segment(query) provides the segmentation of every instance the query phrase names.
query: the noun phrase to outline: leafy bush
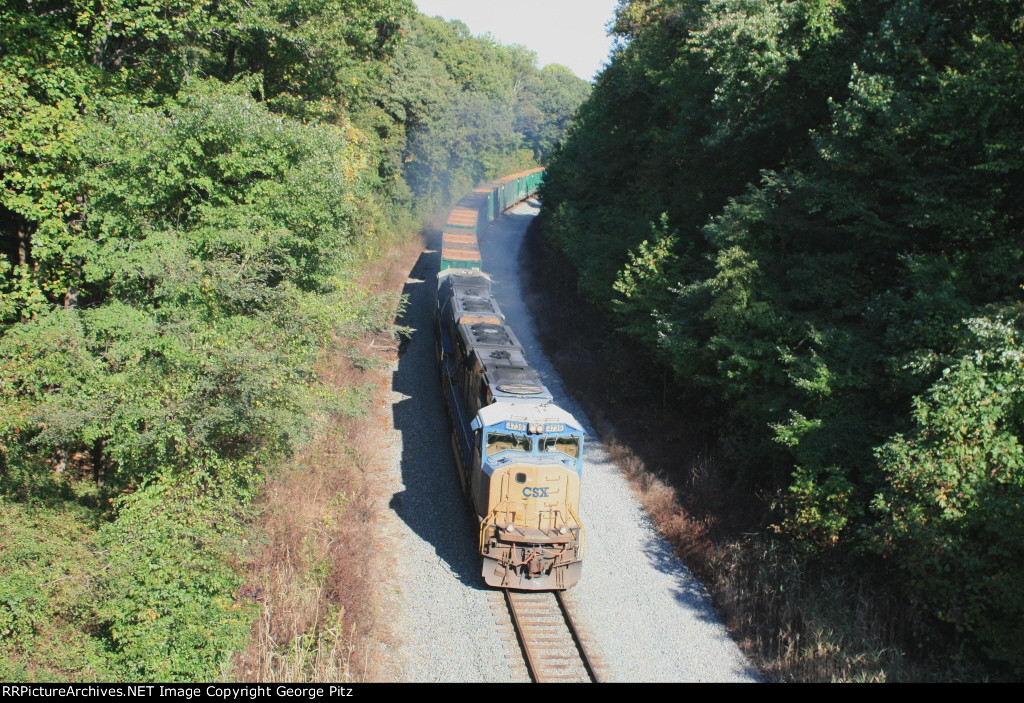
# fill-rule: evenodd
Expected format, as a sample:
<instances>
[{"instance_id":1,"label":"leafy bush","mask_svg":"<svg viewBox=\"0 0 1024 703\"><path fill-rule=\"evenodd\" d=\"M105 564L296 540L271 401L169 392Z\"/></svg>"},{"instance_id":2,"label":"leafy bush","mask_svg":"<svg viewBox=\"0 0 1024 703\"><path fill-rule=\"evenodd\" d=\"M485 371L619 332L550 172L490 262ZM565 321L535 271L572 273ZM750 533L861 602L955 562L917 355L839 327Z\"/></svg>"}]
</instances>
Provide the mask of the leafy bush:
<instances>
[{"instance_id":1,"label":"leafy bush","mask_svg":"<svg viewBox=\"0 0 1024 703\"><path fill-rule=\"evenodd\" d=\"M114 658L129 680L188 681L214 680L222 676L233 651L244 648L255 613L233 597L243 582L233 561L240 543L239 503L231 494L198 495L186 490L155 486L119 500L118 519L100 532L100 543L104 550L103 571L99 579L97 614L107 634Z\"/></svg>"},{"instance_id":2,"label":"leafy bush","mask_svg":"<svg viewBox=\"0 0 1024 703\"><path fill-rule=\"evenodd\" d=\"M233 651L244 648L255 613L234 598L242 582L237 565L242 517L240 494L204 492L161 484L118 499L114 514L105 515L95 489L79 483L74 491L54 485L50 500L26 505L0 498L0 676L5 680L52 681L140 680L177 681L213 680L221 677Z\"/></svg>"},{"instance_id":3,"label":"leafy bush","mask_svg":"<svg viewBox=\"0 0 1024 703\"><path fill-rule=\"evenodd\" d=\"M938 617L979 638L990 656L1009 665L1017 676L1024 674L1024 641L1021 637L1024 605L1024 493L1024 345L1021 327L1002 318L977 318L968 323L975 337L974 350L961 357L926 393L914 400L914 430L894 437L878 451L879 463L886 476L886 489L876 497L872 506L881 523L874 533L876 548L895 561L915 599L925 603Z\"/></svg>"},{"instance_id":4,"label":"leafy bush","mask_svg":"<svg viewBox=\"0 0 1024 703\"><path fill-rule=\"evenodd\" d=\"M981 642L992 657L1012 662L1023 589L1000 565L1019 561L1017 529L1006 523L1017 510L1015 442L1021 439L1017 387L1007 377L995 385L997 349L1012 350L1016 343L973 322L979 348L967 355L968 318L998 324L992 311L1011 308L1018 298L1024 251L1017 184L1024 178L1024 131L1019 115L1024 76L1019 67L1024 31L1013 3L968 1L960 14L933 0L831 2L623 0L615 27L624 39L549 168L542 191L547 237L572 260L579 290L617 317L617 324L674 371L681 399L702 411L706 430L714 436L727 481L745 496L769 495L782 512L770 517L802 550L860 569L847 554L869 555L868 534L891 541L894 554L910 554L908 569L887 571L895 591L910 583L928 613L960 626L970 651ZM977 465L987 467L986 486L957 497ZM946 485L950 509L937 505L936 486ZM955 563L959 569L946 590L939 584ZM887 519L888 502L902 513Z\"/></svg>"},{"instance_id":5,"label":"leafy bush","mask_svg":"<svg viewBox=\"0 0 1024 703\"><path fill-rule=\"evenodd\" d=\"M84 504L89 498L88 492L75 496L65 489L63 500L52 485L49 500L26 505L0 497L0 678L4 681L91 681L116 679L120 669L108 656L108 643L96 636L98 596L95 585L101 569L97 556L102 552L95 531L95 514Z\"/></svg>"}]
</instances>

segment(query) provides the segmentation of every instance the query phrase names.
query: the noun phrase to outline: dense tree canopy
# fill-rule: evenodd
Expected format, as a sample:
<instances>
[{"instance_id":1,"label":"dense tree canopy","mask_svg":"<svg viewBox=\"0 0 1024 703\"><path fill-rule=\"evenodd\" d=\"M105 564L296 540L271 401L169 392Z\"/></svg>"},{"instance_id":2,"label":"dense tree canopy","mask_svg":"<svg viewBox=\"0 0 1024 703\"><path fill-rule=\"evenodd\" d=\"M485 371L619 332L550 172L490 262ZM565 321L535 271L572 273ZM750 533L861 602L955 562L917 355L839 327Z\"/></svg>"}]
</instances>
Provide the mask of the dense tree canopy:
<instances>
[{"instance_id":1,"label":"dense tree canopy","mask_svg":"<svg viewBox=\"0 0 1024 703\"><path fill-rule=\"evenodd\" d=\"M1022 431L1017 386L1008 380L1022 326L1020 299L1024 254L1020 194L1024 176L1024 71L1024 37L1019 2L774 0L621 0L616 25L620 45L564 145L553 158L544 190L548 236L574 260L582 289L618 316L621 326L671 366L688 402L703 403L725 451L727 470L737 486L788 489L782 526L808 550L875 549L904 565L906 588L934 614L979 640L990 656L1020 666L1020 641L1021 589L1002 589L1004 565L1020 561L1021 469L1015 456ZM957 568L962 572L941 594L937 585ZM950 514L948 498L957 489L962 500Z\"/></svg>"}]
</instances>

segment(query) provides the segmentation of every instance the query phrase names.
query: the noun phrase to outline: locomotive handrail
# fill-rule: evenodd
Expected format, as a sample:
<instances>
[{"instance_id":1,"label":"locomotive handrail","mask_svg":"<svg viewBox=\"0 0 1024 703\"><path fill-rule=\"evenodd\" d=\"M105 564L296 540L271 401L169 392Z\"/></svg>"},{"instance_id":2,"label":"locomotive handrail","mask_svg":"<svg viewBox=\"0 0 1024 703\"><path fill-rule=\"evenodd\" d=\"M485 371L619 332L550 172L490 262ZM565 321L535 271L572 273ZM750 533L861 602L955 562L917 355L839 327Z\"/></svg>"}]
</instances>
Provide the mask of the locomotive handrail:
<instances>
[{"instance_id":1,"label":"locomotive handrail","mask_svg":"<svg viewBox=\"0 0 1024 703\"><path fill-rule=\"evenodd\" d=\"M584 525L572 507L567 504L566 508L579 528L579 535L580 551L579 555L581 560L586 551L586 533Z\"/></svg>"},{"instance_id":2,"label":"locomotive handrail","mask_svg":"<svg viewBox=\"0 0 1024 703\"><path fill-rule=\"evenodd\" d=\"M492 526L494 525L494 519L499 510L496 507L487 518L481 521L479 533L479 548L482 553L486 544L487 534Z\"/></svg>"}]
</instances>

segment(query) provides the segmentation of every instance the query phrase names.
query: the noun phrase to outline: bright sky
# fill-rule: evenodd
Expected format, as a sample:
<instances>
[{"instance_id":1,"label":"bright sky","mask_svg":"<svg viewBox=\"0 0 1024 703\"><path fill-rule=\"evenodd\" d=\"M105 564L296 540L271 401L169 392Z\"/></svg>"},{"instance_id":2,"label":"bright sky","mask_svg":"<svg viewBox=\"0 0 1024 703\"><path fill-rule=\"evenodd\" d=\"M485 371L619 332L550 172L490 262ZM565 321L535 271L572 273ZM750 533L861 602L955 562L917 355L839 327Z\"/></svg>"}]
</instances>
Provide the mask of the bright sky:
<instances>
[{"instance_id":1,"label":"bright sky","mask_svg":"<svg viewBox=\"0 0 1024 703\"><path fill-rule=\"evenodd\" d=\"M607 61L611 46L611 39L607 34L607 25L613 18L617 0L415 0L420 12L427 15L462 20L477 37L489 33L502 44L520 44L537 53L540 68L554 62L567 66L583 79L591 80Z\"/></svg>"}]
</instances>

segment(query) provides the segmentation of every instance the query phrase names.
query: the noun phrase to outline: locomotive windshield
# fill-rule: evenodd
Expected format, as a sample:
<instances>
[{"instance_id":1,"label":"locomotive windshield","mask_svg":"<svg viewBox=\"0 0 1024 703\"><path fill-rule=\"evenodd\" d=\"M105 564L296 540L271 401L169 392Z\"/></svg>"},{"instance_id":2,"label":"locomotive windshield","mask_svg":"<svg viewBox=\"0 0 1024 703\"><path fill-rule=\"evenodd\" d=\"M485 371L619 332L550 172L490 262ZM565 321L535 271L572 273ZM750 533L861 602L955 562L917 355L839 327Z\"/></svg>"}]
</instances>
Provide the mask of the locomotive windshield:
<instances>
[{"instance_id":1,"label":"locomotive windshield","mask_svg":"<svg viewBox=\"0 0 1024 703\"><path fill-rule=\"evenodd\" d=\"M524 452L532 452L532 438L525 436L517 435L510 433L492 432L487 434L487 441L486 452L487 456L493 456L501 452L510 450Z\"/></svg>"},{"instance_id":2,"label":"locomotive windshield","mask_svg":"<svg viewBox=\"0 0 1024 703\"><path fill-rule=\"evenodd\" d=\"M540 451L544 453L561 453L566 455L573 459L579 458L580 444L579 437L575 436L554 436L541 438Z\"/></svg>"}]
</instances>

